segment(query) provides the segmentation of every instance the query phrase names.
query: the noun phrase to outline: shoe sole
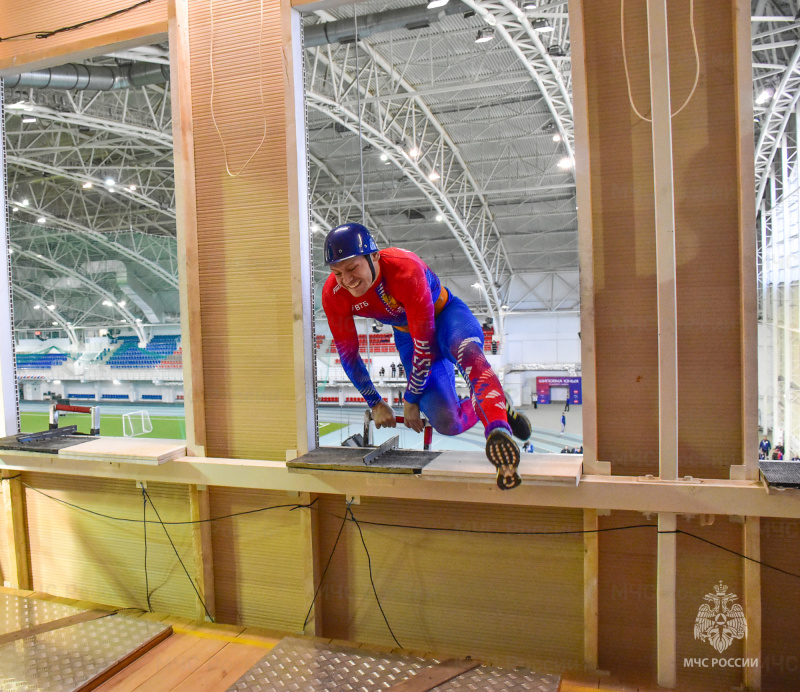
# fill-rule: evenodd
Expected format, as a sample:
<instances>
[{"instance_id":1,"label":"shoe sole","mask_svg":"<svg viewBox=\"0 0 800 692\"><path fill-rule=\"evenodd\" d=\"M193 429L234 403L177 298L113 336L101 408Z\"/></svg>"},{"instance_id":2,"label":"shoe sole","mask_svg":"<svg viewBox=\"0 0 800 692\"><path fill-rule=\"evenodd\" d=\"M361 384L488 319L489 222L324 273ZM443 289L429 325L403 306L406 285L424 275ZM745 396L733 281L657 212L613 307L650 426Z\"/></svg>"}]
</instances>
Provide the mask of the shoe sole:
<instances>
[{"instance_id":1,"label":"shoe sole","mask_svg":"<svg viewBox=\"0 0 800 692\"><path fill-rule=\"evenodd\" d=\"M528 418L524 415L515 411L512 413L507 415L508 422L512 429L512 434L522 441L526 441L531 437L532 431L532 427ZM521 433L519 429L520 425L525 426L525 432Z\"/></svg>"},{"instance_id":2,"label":"shoe sole","mask_svg":"<svg viewBox=\"0 0 800 692\"><path fill-rule=\"evenodd\" d=\"M492 433L487 440L486 447L486 454L488 459L497 469L497 485L502 490L513 489L521 484L521 479L517 472L520 461L520 452L519 448L510 436L500 433Z\"/></svg>"}]
</instances>

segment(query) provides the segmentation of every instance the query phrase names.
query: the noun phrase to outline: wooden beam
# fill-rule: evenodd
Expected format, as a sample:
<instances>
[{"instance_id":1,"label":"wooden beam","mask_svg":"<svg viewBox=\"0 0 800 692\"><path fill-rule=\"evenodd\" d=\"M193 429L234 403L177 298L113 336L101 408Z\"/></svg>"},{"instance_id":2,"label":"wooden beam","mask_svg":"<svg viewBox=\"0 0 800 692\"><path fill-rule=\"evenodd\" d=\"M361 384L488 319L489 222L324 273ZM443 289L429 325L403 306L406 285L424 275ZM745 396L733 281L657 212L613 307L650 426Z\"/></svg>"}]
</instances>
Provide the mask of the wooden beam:
<instances>
[{"instance_id":1,"label":"wooden beam","mask_svg":"<svg viewBox=\"0 0 800 692\"><path fill-rule=\"evenodd\" d=\"M206 619L208 615L215 616L215 595L211 523L207 521L210 517L209 491L206 486L190 485L190 498L191 518L193 522L203 522L192 524L193 545L195 564L195 576L197 587L205 606L197 598L196 609L197 619Z\"/></svg>"},{"instance_id":2,"label":"wooden beam","mask_svg":"<svg viewBox=\"0 0 800 692\"><path fill-rule=\"evenodd\" d=\"M25 491L19 480L15 478L3 482L3 486L5 521L9 554L9 572L7 580L13 588L28 590L32 588L31 574L25 503ZM19 474L4 470L1 477L8 479Z\"/></svg>"},{"instance_id":3,"label":"wooden beam","mask_svg":"<svg viewBox=\"0 0 800 692\"><path fill-rule=\"evenodd\" d=\"M200 309L199 257L197 223L196 186L192 97L188 13L188 0L169 0L169 43L172 104L178 252L178 263L185 406L186 441L192 455L204 456L206 444L205 403L202 346L202 323Z\"/></svg>"},{"instance_id":4,"label":"wooden beam","mask_svg":"<svg viewBox=\"0 0 800 692\"><path fill-rule=\"evenodd\" d=\"M321 577L319 550L319 512L309 508L304 508L299 510L301 517L301 525L303 537L301 547L303 553L302 558L305 568L304 589L309 607L313 600L315 591ZM320 592L304 629L304 634L312 636L323 636L322 627L322 618L318 616L322 609L324 595ZM298 499L299 504L309 505L317 498L317 494L300 493Z\"/></svg>"},{"instance_id":5,"label":"wooden beam","mask_svg":"<svg viewBox=\"0 0 800 692\"><path fill-rule=\"evenodd\" d=\"M675 225L671 110L666 0L647 0L654 177L658 312L659 388L659 476L664 479L675 479L678 475L678 400L677 311L675 247Z\"/></svg>"},{"instance_id":6,"label":"wooden beam","mask_svg":"<svg viewBox=\"0 0 800 692\"><path fill-rule=\"evenodd\" d=\"M580 335L583 403L582 407L583 429L583 460L585 473L594 473L598 457L596 349L595 316L595 283L590 162L589 105L586 77L583 0L569 0L570 32L570 48L572 68L572 89L573 93L575 170L580 276Z\"/></svg>"},{"instance_id":7,"label":"wooden beam","mask_svg":"<svg viewBox=\"0 0 800 692\"><path fill-rule=\"evenodd\" d=\"M760 541L760 517L746 517L744 529L744 548L743 553L752 559L744 561L744 607L747 626L747 632L744 644L744 657L749 660L761 660L761 566L752 560L761 560ZM759 662L759 666L748 666L744 668L744 678L745 688L750 691L756 691L761 690L761 666Z\"/></svg>"},{"instance_id":8,"label":"wooden beam","mask_svg":"<svg viewBox=\"0 0 800 692\"><path fill-rule=\"evenodd\" d=\"M663 533L677 530L677 515L669 513L658 513L657 586L657 668L658 684L663 687L674 689L676 685L677 662L676 649L676 557L677 533Z\"/></svg>"},{"instance_id":9,"label":"wooden beam","mask_svg":"<svg viewBox=\"0 0 800 692\"><path fill-rule=\"evenodd\" d=\"M113 611L97 610L87 610L62 618L38 624L18 630L13 631L0 634L0 647L12 642L42 634L63 628L113 615Z\"/></svg>"},{"instance_id":10,"label":"wooden beam","mask_svg":"<svg viewBox=\"0 0 800 692\"><path fill-rule=\"evenodd\" d=\"M593 533L584 533L584 666L587 671L595 671L598 667L598 636L599 622L598 599L599 554L598 513L596 509L584 509L584 531Z\"/></svg>"}]
</instances>

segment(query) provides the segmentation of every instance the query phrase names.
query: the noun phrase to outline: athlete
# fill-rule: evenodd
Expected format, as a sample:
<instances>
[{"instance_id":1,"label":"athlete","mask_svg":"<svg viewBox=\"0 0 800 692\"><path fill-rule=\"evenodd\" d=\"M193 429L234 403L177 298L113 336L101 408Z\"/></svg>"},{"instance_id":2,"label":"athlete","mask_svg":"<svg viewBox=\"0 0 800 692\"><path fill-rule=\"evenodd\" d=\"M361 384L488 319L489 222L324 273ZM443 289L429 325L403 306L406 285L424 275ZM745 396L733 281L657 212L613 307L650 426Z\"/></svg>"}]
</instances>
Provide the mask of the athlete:
<instances>
[{"instance_id":1,"label":"athlete","mask_svg":"<svg viewBox=\"0 0 800 692\"><path fill-rule=\"evenodd\" d=\"M359 340L353 316L376 319L393 327L396 346L408 377L404 400L404 424L418 432L424 430L420 413L424 413L435 430L444 435L457 435L469 429L480 419L485 428L487 458L497 469L497 484L502 489L514 489L521 481L517 472L521 451L511 435L523 440L530 438L531 428L527 418L513 409L483 353L483 330L465 303L441 286L440 280L416 254L397 248L378 249L368 229L361 224L349 223L330 230L325 239L325 262L332 270L322 290L322 303L345 372L367 402L377 427L396 427L394 412L378 393L359 354ZM460 400L456 394L454 365L470 384L471 397Z\"/></svg>"}]
</instances>

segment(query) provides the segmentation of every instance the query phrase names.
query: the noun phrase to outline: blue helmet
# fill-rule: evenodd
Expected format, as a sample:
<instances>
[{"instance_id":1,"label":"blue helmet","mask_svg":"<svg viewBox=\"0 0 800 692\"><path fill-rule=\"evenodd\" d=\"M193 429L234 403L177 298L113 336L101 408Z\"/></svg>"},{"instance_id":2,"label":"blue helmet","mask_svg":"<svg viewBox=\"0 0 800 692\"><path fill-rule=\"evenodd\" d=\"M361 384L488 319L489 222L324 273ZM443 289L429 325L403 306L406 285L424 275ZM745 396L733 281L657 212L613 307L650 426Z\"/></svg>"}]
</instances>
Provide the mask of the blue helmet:
<instances>
[{"instance_id":1,"label":"blue helmet","mask_svg":"<svg viewBox=\"0 0 800 692\"><path fill-rule=\"evenodd\" d=\"M360 223L347 223L330 230L326 236L324 246L324 263L328 265L358 256L370 255L379 250L368 229Z\"/></svg>"}]
</instances>

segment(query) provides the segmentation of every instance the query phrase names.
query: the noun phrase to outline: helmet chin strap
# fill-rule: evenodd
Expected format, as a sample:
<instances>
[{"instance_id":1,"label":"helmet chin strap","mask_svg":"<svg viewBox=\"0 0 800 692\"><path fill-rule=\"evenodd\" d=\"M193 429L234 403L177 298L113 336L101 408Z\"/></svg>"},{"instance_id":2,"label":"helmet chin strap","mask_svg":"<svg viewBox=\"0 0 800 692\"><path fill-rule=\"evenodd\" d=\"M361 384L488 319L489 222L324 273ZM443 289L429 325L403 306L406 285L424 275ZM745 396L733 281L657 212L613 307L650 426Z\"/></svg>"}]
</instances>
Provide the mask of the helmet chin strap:
<instances>
[{"instance_id":1,"label":"helmet chin strap","mask_svg":"<svg viewBox=\"0 0 800 692\"><path fill-rule=\"evenodd\" d=\"M365 256L365 257L370 268L372 275L372 283L374 283L376 279L376 273L373 261L371 255L372 254L369 254Z\"/></svg>"}]
</instances>

